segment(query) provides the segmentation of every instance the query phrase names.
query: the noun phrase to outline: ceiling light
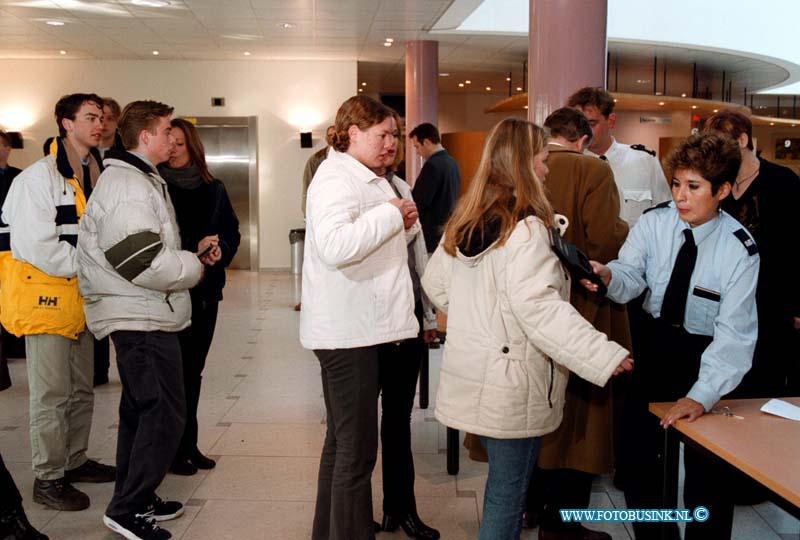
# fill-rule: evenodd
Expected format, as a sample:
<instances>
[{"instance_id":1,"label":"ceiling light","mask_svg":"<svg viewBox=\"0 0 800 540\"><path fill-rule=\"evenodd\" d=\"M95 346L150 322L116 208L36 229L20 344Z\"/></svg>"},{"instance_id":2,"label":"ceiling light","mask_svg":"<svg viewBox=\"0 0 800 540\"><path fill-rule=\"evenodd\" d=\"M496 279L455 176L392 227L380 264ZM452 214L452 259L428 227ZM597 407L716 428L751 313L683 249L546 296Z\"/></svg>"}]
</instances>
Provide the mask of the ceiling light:
<instances>
[{"instance_id":1,"label":"ceiling light","mask_svg":"<svg viewBox=\"0 0 800 540\"><path fill-rule=\"evenodd\" d=\"M665 102L661 101L657 103L661 106L665 105Z\"/></svg>"},{"instance_id":2,"label":"ceiling light","mask_svg":"<svg viewBox=\"0 0 800 540\"><path fill-rule=\"evenodd\" d=\"M362 82L361 85L362 86L367 86L367 83L366 82Z\"/></svg>"},{"instance_id":3,"label":"ceiling light","mask_svg":"<svg viewBox=\"0 0 800 540\"><path fill-rule=\"evenodd\" d=\"M771 123L768 125L773 126L776 124L774 122L769 122Z\"/></svg>"},{"instance_id":4,"label":"ceiling light","mask_svg":"<svg viewBox=\"0 0 800 540\"><path fill-rule=\"evenodd\" d=\"M489 86L487 86L485 87L486 91L491 91L491 87Z\"/></svg>"},{"instance_id":5,"label":"ceiling light","mask_svg":"<svg viewBox=\"0 0 800 540\"><path fill-rule=\"evenodd\" d=\"M791 127L796 127L796 124L792 124Z\"/></svg>"},{"instance_id":6,"label":"ceiling light","mask_svg":"<svg viewBox=\"0 0 800 540\"><path fill-rule=\"evenodd\" d=\"M439 74L440 77L449 77L451 73L441 72Z\"/></svg>"},{"instance_id":7,"label":"ceiling light","mask_svg":"<svg viewBox=\"0 0 800 540\"><path fill-rule=\"evenodd\" d=\"M646 84L651 82L651 80L647 79L638 79L635 81L639 84Z\"/></svg>"},{"instance_id":8,"label":"ceiling light","mask_svg":"<svg viewBox=\"0 0 800 540\"><path fill-rule=\"evenodd\" d=\"M52 26L63 26L66 24L62 21L53 20L51 21L46 21L46 24Z\"/></svg>"},{"instance_id":9,"label":"ceiling light","mask_svg":"<svg viewBox=\"0 0 800 540\"><path fill-rule=\"evenodd\" d=\"M58 52L62 55L66 55L67 53L68 52L64 50L61 50Z\"/></svg>"},{"instance_id":10,"label":"ceiling light","mask_svg":"<svg viewBox=\"0 0 800 540\"><path fill-rule=\"evenodd\" d=\"M358 88L358 92L363 92L363 88Z\"/></svg>"},{"instance_id":11,"label":"ceiling light","mask_svg":"<svg viewBox=\"0 0 800 540\"><path fill-rule=\"evenodd\" d=\"M681 97L685 98L687 95L686 93L682 93L681 96Z\"/></svg>"},{"instance_id":12,"label":"ceiling light","mask_svg":"<svg viewBox=\"0 0 800 540\"><path fill-rule=\"evenodd\" d=\"M277 25L279 28L286 29L291 29L295 27L296 26L292 23L286 22L282 23L278 23Z\"/></svg>"},{"instance_id":13,"label":"ceiling light","mask_svg":"<svg viewBox=\"0 0 800 540\"><path fill-rule=\"evenodd\" d=\"M464 83L460 83L457 85L461 88L462 88L466 85Z\"/></svg>"},{"instance_id":14,"label":"ceiling light","mask_svg":"<svg viewBox=\"0 0 800 540\"><path fill-rule=\"evenodd\" d=\"M519 92L523 91L523 88L521 87L516 87L516 90Z\"/></svg>"},{"instance_id":15,"label":"ceiling light","mask_svg":"<svg viewBox=\"0 0 800 540\"><path fill-rule=\"evenodd\" d=\"M154 56L158 56L160 54L158 50L153 50L152 53Z\"/></svg>"},{"instance_id":16,"label":"ceiling light","mask_svg":"<svg viewBox=\"0 0 800 540\"><path fill-rule=\"evenodd\" d=\"M713 109L713 113L717 113L718 111L718 109Z\"/></svg>"},{"instance_id":17,"label":"ceiling light","mask_svg":"<svg viewBox=\"0 0 800 540\"><path fill-rule=\"evenodd\" d=\"M511 81L511 77L506 77L506 81L509 82Z\"/></svg>"},{"instance_id":18,"label":"ceiling light","mask_svg":"<svg viewBox=\"0 0 800 540\"><path fill-rule=\"evenodd\" d=\"M470 83L471 85L471 80L465 80L465 84L469 85Z\"/></svg>"},{"instance_id":19,"label":"ceiling light","mask_svg":"<svg viewBox=\"0 0 800 540\"><path fill-rule=\"evenodd\" d=\"M131 0L133 5L149 7L154 7L158 8L163 7L168 7L170 4L170 2L166 0Z\"/></svg>"},{"instance_id":20,"label":"ceiling light","mask_svg":"<svg viewBox=\"0 0 800 540\"><path fill-rule=\"evenodd\" d=\"M382 44L386 47L390 47L392 46L392 42L387 42L389 41L385 42Z\"/></svg>"},{"instance_id":21,"label":"ceiling light","mask_svg":"<svg viewBox=\"0 0 800 540\"><path fill-rule=\"evenodd\" d=\"M656 96L660 96L664 94L663 93L659 91L658 90L655 94Z\"/></svg>"},{"instance_id":22,"label":"ceiling light","mask_svg":"<svg viewBox=\"0 0 800 540\"><path fill-rule=\"evenodd\" d=\"M394 38L388 37L384 40L389 43L393 43L394 42Z\"/></svg>"},{"instance_id":23,"label":"ceiling light","mask_svg":"<svg viewBox=\"0 0 800 540\"><path fill-rule=\"evenodd\" d=\"M248 51L246 51L242 54L245 56L249 56L252 54Z\"/></svg>"},{"instance_id":24,"label":"ceiling light","mask_svg":"<svg viewBox=\"0 0 800 540\"><path fill-rule=\"evenodd\" d=\"M696 105L692 105L692 109L696 109L699 107Z\"/></svg>"},{"instance_id":25,"label":"ceiling light","mask_svg":"<svg viewBox=\"0 0 800 540\"><path fill-rule=\"evenodd\" d=\"M528 105L525 105L524 108L525 109L527 110L529 108Z\"/></svg>"},{"instance_id":26,"label":"ceiling light","mask_svg":"<svg viewBox=\"0 0 800 540\"><path fill-rule=\"evenodd\" d=\"M618 101L619 100L615 98L614 101L614 103L617 103Z\"/></svg>"}]
</instances>

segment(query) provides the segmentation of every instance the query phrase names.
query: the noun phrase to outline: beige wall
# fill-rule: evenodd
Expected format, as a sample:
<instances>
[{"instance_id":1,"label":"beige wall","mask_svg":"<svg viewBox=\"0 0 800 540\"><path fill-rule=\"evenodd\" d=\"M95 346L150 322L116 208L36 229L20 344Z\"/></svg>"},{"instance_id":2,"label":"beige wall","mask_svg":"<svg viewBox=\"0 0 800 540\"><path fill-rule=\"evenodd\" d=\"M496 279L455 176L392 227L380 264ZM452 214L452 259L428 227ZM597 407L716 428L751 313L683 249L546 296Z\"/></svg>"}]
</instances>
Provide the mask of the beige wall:
<instances>
[{"instance_id":1,"label":"beige wall","mask_svg":"<svg viewBox=\"0 0 800 540\"><path fill-rule=\"evenodd\" d=\"M635 111L620 111L616 113L617 119L616 125L612 133L618 142L630 145L635 144L643 144L649 149L659 151L659 139L663 137L685 137L691 133L691 114L687 112L678 112L666 113L662 111L647 112ZM669 116L672 120L672 124L640 123L640 116ZM664 156L658 156L660 160Z\"/></svg>"},{"instance_id":2,"label":"beige wall","mask_svg":"<svg viewBox=\"0 0 800 540\"><path fill-rule=\"evenodd\" d=\"M456 94L440 94L439 105L439 123L438 128L441 133L447 133L467 131L488 131L497 123L508 116L516 116L522 118L527 116L524 112L514 113L485 113L486 108L502 100L505 96L494 94L454 93Z\"/></svg>"},{"instance_id":3,"label":"beige wall","mask_svg":"<svg viewBox=\"0 0 800 540\"><path fill-rule=\"evenodd\" d=\"M260 268L288 268L290 264L288 233L290 229L304 226L300 205L302 172L306 161L314 149L300 149L299 131L313 130L315 147L321 146L325 127L332 122L339 105L356 89L356 61L233 61L229 62L151 61L47 61L1 60L0 72L5 74L0 109L0 128L23 132L25 149L13 151L10 163L24 167L40 157L42 142L57 131L52 115L53 106L61 95L76 92L91 92L115 97L122 105L134 99L155 99L175 106L175 115L206 116L258 116L258 157ZM212 97L226 97L226 106L221 108L210 107Z\"/></svg>"}]
</instances>

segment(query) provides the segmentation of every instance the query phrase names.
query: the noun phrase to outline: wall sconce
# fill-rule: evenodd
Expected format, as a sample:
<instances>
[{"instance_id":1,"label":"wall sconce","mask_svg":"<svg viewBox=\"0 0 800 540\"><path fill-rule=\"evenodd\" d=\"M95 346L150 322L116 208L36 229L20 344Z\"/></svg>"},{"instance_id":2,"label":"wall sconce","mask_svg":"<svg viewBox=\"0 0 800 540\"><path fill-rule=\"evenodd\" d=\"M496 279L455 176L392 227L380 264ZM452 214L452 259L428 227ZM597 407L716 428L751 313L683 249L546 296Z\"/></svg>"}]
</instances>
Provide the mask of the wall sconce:
<instances>
[{"instance_id":1,"label":"wall sconce","mask_svg":"<svg viewBox=\"0 0 800 540\"><path fill-rule=\"evenodd\" d=\"M11 149L20 149L24 148L23 138L21 132L15 132L7 132L11 142Z\"/></svg>"},{"instance_id":2,"label":"wall sconce","mask_svg":"<svg viewBox=\"0 0 800 540\"><path fill-rule=\"evenodd\" d=\"M312 136L312 132L300 132L300 140L301 148L313 148Z\"/></svg>"}]
</instances>

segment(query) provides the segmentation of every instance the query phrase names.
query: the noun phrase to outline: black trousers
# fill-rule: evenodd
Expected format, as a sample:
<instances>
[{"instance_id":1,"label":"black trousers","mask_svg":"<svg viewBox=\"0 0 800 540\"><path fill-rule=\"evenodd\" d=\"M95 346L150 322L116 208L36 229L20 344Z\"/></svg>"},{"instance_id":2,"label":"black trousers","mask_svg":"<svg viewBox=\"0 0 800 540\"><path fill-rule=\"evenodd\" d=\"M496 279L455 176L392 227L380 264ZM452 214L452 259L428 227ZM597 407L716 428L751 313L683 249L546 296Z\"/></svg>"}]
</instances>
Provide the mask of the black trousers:
<instances>
[{"instance_id":1,"label":"black trousers","mask_svg":"<svg viewBox=\"0 0 800 540\"><path fill-rule=\"evenodd\" d=\"M102 382L108 381L110 365L110 342L108 337L101 339L94 338L94 380L95 384Z\"/></svg>"},{"instance_id":2,"label":"black trousers","mask_svg":"<svg viewBox=\"0 0 800 540\"><path fill-rule=\"evenodd\" d=\"M122 393L119 410L119 426L116 457L117 475L114 494L105 514L111 516L139 512L154 499L156 490L165 476L175 454L183 431L185 418L185 403L180 349L177 334L168 332L118 331L110 334L116 350L117 363L122 385Z\"/></svg>"},{"instance_id":3,"label":"black trousers","mask_svg":"<svg viewBox=\"0 0 800 540\"><path fill-rule=\"evenodd\" d=\"M1 454L0 457L0 516L7 510L21 506L22 498L18 490L14 481L5 465Z\"/></svg>"},{"instance_id":4,"label":"black trousers","mask_svg":"<svg viewBox=\"0 0 800 540\"><path fill-rule=\"evenodd\" d=\"M564 509L586 509L589 505L594 475L578 470L565 468L557 469L543 469L536 467L533 473L528 494L528 511L540 509L541 513L539 523L540 529L550 532L559 532L581 527L579 523L563 522L559 510Z\"/></svg>"},{"instance_id":5,"label":"black trousers","mask_svg":"<svg viewBox=\"0 0 800 540\"><path fill-rule=\"evenodd\" d=\"M379 345L358 348L314 351L320 363L323 391L327 415L327 432L320 461L316 505L311 540L374 540L373 513L371 487L371 478L377 456L377 440L378 436L377 413Z\"/></svg>"},{"instance_id":6,"label":"black trousers","mask_svg":"<svg viewBox=\"0 0 800 540\"><path fill-rule=\"evenodd\" d=\"M186 421L182 439L177 454L177 459L187 459L197 452L198 434L198 422L197 415L203 370L212 341L215 329L218 311L218 302L205 300L201 298L192 296L192 323L190 327L178 333L183 367L184 386L186 402Z\"/></svg>"},{"instance_id":7,"label":"black trousers","mask_svg":"<svg viewBox=\"0 0 800 540\"><path fill-rule=\"evenodd\" d=\"M420 326L420 333L416 338L408 339L398 344L385 344L379 346L379 381L382 408L380 436L381 440L383 484L383 508L384 514L400 517L410 513L416 513L416 503L414 493L415 474L411 444L410 421L423 354L428 348L423 339L422 320L422 305L418 301L415 310Z\"/></svg>"},{"instance_id":8,"label":"black trousers","mask_svg":"<svg viewBox=\"0 0 800 540\"><path fill-rule=\"evenodd\" d=\"M663 465L663 431L656 416L647 411L649 402L672 401L685 397L698 376L701 355L711 341L712 337L695 335L648 317L643 326L646 347L642 355L637 359L629 394L626 399L622 422L622 440L618 461L625 470L625 494L627 507L631 509L650 509L662 507ZM709 519L704 523L687 522L685 540L728 540L731 534L733 514L730 483L730 469L691 443L685 443L684 448L684 464L685 468L684 501L686 508L692 510L699 505L709 509ZM679 539L677 524L633 523L636 540L660 539L662 527L667 527L668 538Z\"/></svg>"}]
</instances>

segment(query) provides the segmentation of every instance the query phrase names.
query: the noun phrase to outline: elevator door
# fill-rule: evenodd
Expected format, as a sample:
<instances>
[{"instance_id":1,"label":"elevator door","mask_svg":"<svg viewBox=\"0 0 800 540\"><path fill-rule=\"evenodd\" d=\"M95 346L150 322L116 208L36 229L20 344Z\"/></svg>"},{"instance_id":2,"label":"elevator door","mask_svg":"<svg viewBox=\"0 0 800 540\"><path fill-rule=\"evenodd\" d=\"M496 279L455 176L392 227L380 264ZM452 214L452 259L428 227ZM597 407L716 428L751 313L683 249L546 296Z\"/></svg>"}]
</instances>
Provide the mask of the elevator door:
<instances>
[{"instance_id":1,"label":"elevator door","mask_svg":"<svg viewBox=\"0 0 800 540\"><path fill-rule=\"evenodd\" d=\"M207 164L212 175L223 182L240 223L241 242L238 251L229 268L258 270L257 209L257 191L256 136L255 117L199 117L188 119L194 122L205 149Z\"/></svg>"}]
</instances>

